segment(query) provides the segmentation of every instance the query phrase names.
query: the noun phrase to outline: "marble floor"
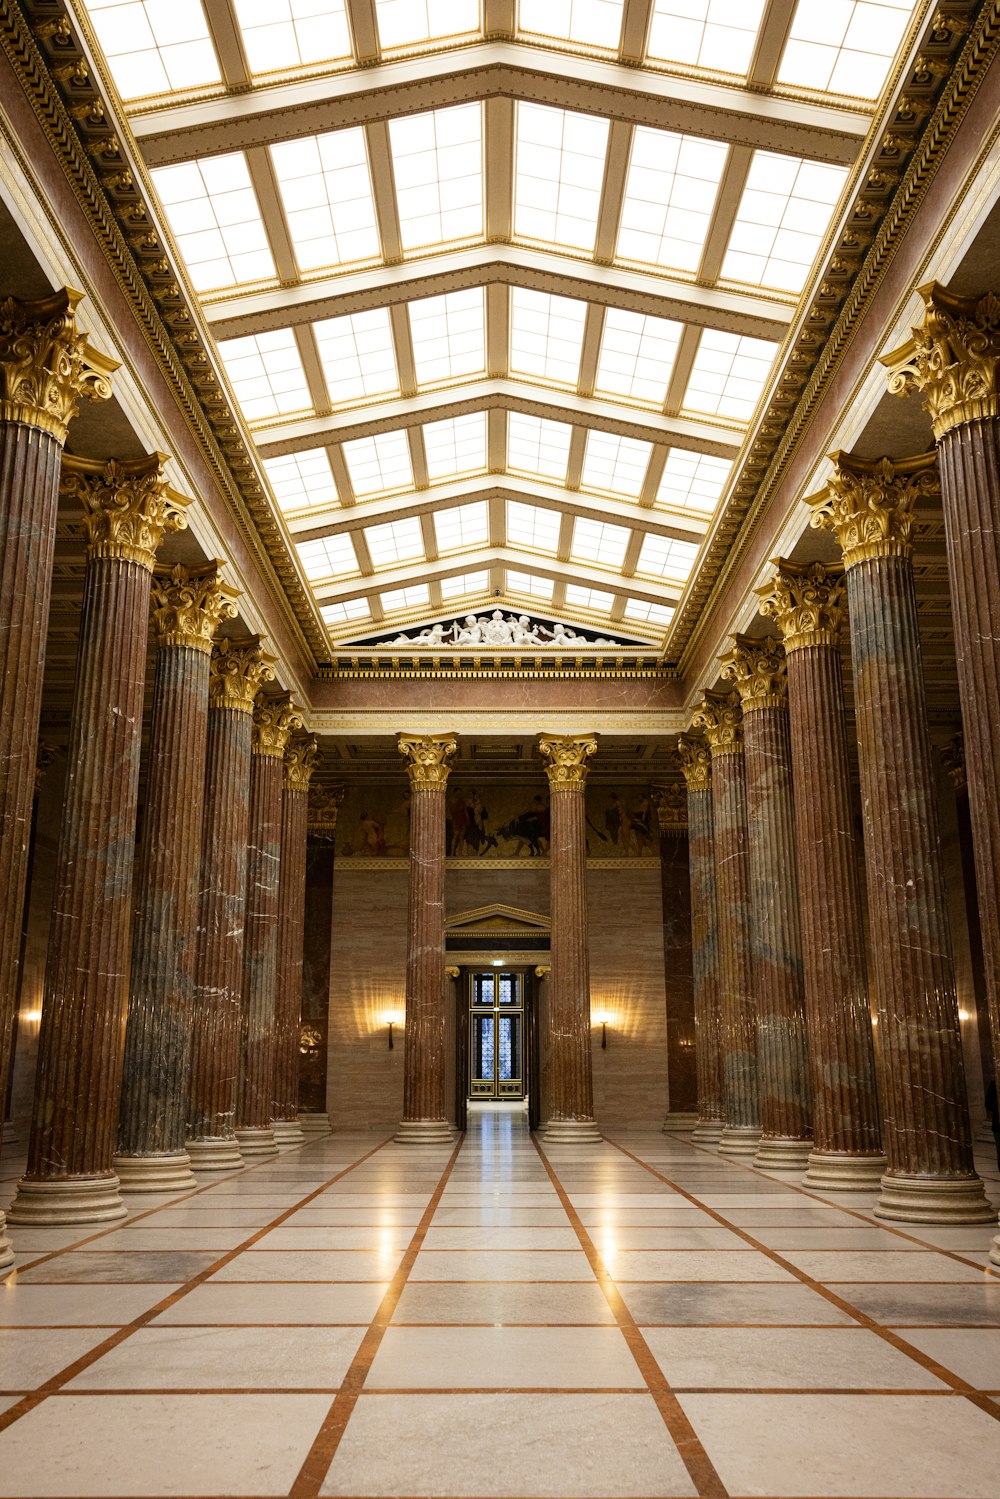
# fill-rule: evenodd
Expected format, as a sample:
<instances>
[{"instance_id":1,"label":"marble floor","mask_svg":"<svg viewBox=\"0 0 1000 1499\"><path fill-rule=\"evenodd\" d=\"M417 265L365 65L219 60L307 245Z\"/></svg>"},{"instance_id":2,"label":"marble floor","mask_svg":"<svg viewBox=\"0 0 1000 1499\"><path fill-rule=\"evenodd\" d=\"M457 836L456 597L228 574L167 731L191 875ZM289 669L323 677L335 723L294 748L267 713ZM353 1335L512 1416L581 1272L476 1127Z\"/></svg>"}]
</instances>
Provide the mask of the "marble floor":
<instances>
[{"instance_id":1,"label":"marble floor","mask_svg":"<svg viewBox=\"0 0 1000 1499\"><path fill-rule=\"evenodd\" d=\"M206 1496L414 1496L597 1499L748 1496L831 1499L995 1499L1000 1492L1000 1276L987 1267L990 1227L897 1230L876 1223L868 1195L821 1196L694 1146L682 1135L616 1135L599 1147L536 1149L520 1113L477 1112L459 1148L401 1148L381 1138L336 1134L176 1198L131 1196L129 1220L100 1231L17 1229L18 1267L0 1283L0 1492L8 1499L48 1496ZM18 1162L8 1150L0 1192L9 1196ZM987 1153L981 1158L995 1197L1000 1185Z\"/></svg>"}]
</instances>

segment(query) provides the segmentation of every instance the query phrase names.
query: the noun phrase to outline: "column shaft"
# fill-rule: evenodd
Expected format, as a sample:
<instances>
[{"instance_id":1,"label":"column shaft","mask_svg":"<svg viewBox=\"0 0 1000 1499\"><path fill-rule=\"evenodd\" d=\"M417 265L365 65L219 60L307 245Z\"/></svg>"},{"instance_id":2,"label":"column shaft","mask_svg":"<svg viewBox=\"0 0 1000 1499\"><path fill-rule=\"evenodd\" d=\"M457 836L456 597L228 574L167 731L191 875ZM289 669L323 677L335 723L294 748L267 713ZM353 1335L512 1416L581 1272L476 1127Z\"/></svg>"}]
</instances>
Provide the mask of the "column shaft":
<instances>
[{"instance_id":1,"label":"column shaft","mask_svg":"<svg viewBox=\"0 0 1000 1499\"><path fill-rule=\"evenodd\" d=\"M761 1131L758 1088L756 1018L752 977L752 952L750 934L750 883L747 838L745 769L742 752L713 755L712 773L714 830L719 943L719 985L726 1126L721 1137L720 1150L730 1154L755 1154Z\"/></svg>"},{"instance_id":2,"label":"column shaft","mask_svg":"<svg viewBox=\"0 0 1000 1499\"><path fill-rule=\"evenodd\" d=\"M344 795L344 787L314 786L310 788L305 890L305 934L303 958L302 1015L298 1079L299 1121L305 1132L329 1129L327 1086L331 969L334 911L335 838L338 809Z\"/></svg>"},{"instance_id":3,"label":"column shaft","mask_svg":"<svg viewBox=\"0 0 1000 1499\"><path fill-rule=\"evenodd\" d=\"M721 1028L719 997L719 950L716 890L716 862L713 835L712 795L708 756L704 751L705 786L688 786L689 861L698 1103L698 1119L693 1138L701 1143L716 1143L720 1140L725 1123Z\"/></svg>"},{"instance_id":4,"label":"column shaft","mask_svg":"<svg viewBox=\"0 0 1000 1499\"><path fill-rule=\"evenodd\" d=\"M660 832L660 852L668 1065L668 1111L664 1129L693 1124L697 1108L697 1093L691 905L691 883L687 828Z\"/></svg>"},{"instance_id":5,"label":"column shaft","mask_svg":"<svg viewBox=\"0 0 1000 1499\"><path fill-rule=\"evenodd\" d=\"M275 1015L278 945L278 905L280 872L282 784L282 759L254 752L251 757L243 998L241 1012L241 1062L237 1104L236 1137L244 1156L273 1155L276 1150L271 1118L275 1087Z\"/></svg>"},{"instance_id":6,"label":"column shaft","mask_svg":"<svg viewBox=\"0 0 1000 1499\"><path fill-rule=\"evenodd\" d=\"M302 1009L306 859L308 812L308 785L316 750L316 741L310 738L307 742L291 742L286 753L281 810L280 882L278 904L278 945L275 1017L275 1082L272 1121L276 1144L282 1149L305 1140L298 1118L299 1052Z\"/></svg>"}]
</instances>

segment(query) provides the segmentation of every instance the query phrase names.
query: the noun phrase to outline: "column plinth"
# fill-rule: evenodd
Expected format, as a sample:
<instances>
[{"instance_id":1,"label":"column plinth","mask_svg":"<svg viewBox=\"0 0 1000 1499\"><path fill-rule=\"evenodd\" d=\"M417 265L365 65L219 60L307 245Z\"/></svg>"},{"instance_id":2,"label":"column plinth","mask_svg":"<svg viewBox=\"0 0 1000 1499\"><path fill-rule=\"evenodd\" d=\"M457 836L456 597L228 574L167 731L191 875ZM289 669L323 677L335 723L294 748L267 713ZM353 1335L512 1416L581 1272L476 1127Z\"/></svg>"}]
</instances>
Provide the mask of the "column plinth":
<instances>
[{"instance_id":1,"label":"column plinth","mask_svg":"<svg viewBox=\"0 0 1000 1499\"><path fill-rule=\"evenodd\" d=\"M719 982L718 925L712 803L711 754L706 744L682 735L678 749L687 790L690 891L698 1115L692 1139L698 1143L719 1144L725 1126Z\"/></svg>"},{"instance_id":2,"label":"column plinth","mask_svg":"<svg viewBox=\"0 0 1000 1499\"><path fill-rule=\"evenodd\" d=\"M312 736L291 738L285 751L281 817L281 851L278 911L278 952L275 1018L275 1095L271 1121L278 1150L290 1148L306 1140L299 1116L299 1048L301 1031L309 785L318 752L318 741Z\"/></svg>"},{"instance_id":3,"label":"column plinth","mask_svg":"<svg viewBox=\"0 0 1000 1499\"><path fill-rule=\"evenodd\" d=\"M125 1214L113 1166L128 996L134 844L150 591L156 550L166 531L183 528L186 519L167 487L163 455L120 464L74 458L64 460L62 490L81 501L88 541L76 683L70 725L66 792L56 863L31 1134L26 1172L9 1215L13 1222L65 1224L103 1222Z\"/></svg>"},{"instance_id":4,"label":"column plinth","mask_svg":"<svg viewBox=\"0 0 1000 1499\"><path fill-rule=\"evenodd\" d=\"M878 1012L883 1091L883 1136L888 1164L875 1214L880 1217L913 1222L981 1222L993 1217L973 1160L927 720L911 552L914 507L919 496L937 487L933 454L905 460L871 462L836 453L834 475L825 494L814 499L813 525L834 531L844 552L854 673L874 990Z\"/></svg>"}]
</instances>

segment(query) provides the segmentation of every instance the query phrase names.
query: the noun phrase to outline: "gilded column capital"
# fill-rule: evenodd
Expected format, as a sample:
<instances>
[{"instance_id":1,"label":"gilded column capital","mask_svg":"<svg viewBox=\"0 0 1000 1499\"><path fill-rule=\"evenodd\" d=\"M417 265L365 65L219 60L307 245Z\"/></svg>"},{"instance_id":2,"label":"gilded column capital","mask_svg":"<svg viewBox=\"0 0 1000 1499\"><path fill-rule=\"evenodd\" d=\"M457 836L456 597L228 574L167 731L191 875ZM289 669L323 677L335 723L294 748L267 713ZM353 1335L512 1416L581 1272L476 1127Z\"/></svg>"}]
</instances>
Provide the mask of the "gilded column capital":
<instances>
[{"instance_id":1,"label":"gilded column capital","mask_svg":"<svg viewBox=\"0 0 1000 1499\"><path fill-rule=\"evenodd\" d=\"M253 714L255 697L263 683L274 681L273 663L275 658L265 653L259 637L253 636L240 639L223 638L216 643L212 651L210 679L210 705Z\"/></svg>"},{"instance_id":2,"label":"gilded column capital","mask_svg":"<svg viewBox=\"0 0 1000 1499\"><path fill-rule=\"evenodd\" d=\"M687 798L686 788L683 782L673 781L665 784L653 785L651 798L657 814L660 835L685 835L688 829Z\"/></svg>"},{"instance_id":3,"label":"gilded column capital","mask_svg":"<svg viewBox=\"0 0 1000 1499\"><path fill-rule=\"evenodd\" d=\"M771 582L755 591L760 599L759 612L766 618L773 619L781 632L786 653L811 647L837 647L845 616L845 590L843 569L818 562L802 565L776 558L776 573Z\"/></svg>"},{"instance_id":4,"label":"gilded column capital","mask_svg":"<svg viewBox=\"0 0 1000 1499\"><path fill-rule=\"evenodd\" d=\"M253 708L252 753L262 757L284 760L290 735L303 727L303 722L288 693L270 698L259 692Z\"/></svg>"},{"instance_id":5,"label":"gilded column capital","mask_svg":"<svg viewBox=\"0 0 1000 1499\"><path fill-rule=\"evenodd\" d=\"M235 601L240 592L221 580L221 562L215 561L200 568L188 569L179 564L168 571L155 573L152 586L153 618L159 647L190 647L210 655L215 633L220 623L235 617L237 612Z\"/></svg>"},{"instance_id":6,"label":"gilded column capital","mask_svg":"<svg viewBox=\"0 0 1000 1499\"><path fill-rule=\"evenodd\" d=\"M539 739L539 751L545 763L545 768L551 792L583 792L588 769L587 762L597 751L597 735L556 735L544 736Z\"/></svg>"},{"instance_id":7,"label":"gilded column capital","mask_svg":"<svg viewBox=\"0 0 1000 1499\"><path fill-rule=\"evenodd\" d=\"M711 754L706 741L681 734L678 740L677 749L686 786L688 792L707 791L711 789Z\"/></svg>"},{"instance_id":8,"label":"gilded column capital","mask_svg":"<svg viewBox=\"0 0 1000 1499\"><path fill-rule=\"evenodd\" d=\"M406 757L410 784L413 789L436 791L444 791L457 749L457 737L452 734L418 735L400 733L397 737L397 747L400 754Z\"/></svg>"},{"instance_id":9,"label":"gilded column capital","mask_svg":"<svg viewBox=\"0 0 1000 1499\"><path fill-rule=\"evenodd\" d=\"M937 440L961 424L999 416L1000 408L1000 297L993 292L980 297L956 295L935 281L917 289L925 308L922 325L911 329L912 338L904 345L879 359L887 367L889 392L901 396L920 391Z\"/></svg>"},{"instance_id":10,"label":"gilded column capital","mask_svg":"<svg viewBox=\"0 0 1000 1499\"><path fill-rule=\"evenodd\" d=\"M93 349L76 327L75 312L83 293L64 288L38 300L11 298L0 301L0 422L19 423L52 433L62 445L66 440L68 424L77 413L81 399L108 400L112 393L111 375L120 365Z\"/></svg>"},{"instance_id":11,"label":"gilded column capital","mask_svg":"<svg viewBox=\"0 0 1000 1499\"><path fill-rule=\"evenodd\" d=\"M315 767L319 749L318 741L315 735L295 735L289 739L284 752L284 786L286 790L308 793L310 783Z\"/></svg>"},{"instance_id":12,"label":"gilded column capital","mask_svg":"<svg viewBox=\"0 0 1000 1499\"><path fill-rule=\"evenodd\" d=\"M339 810L346 792L346 787L341 784L322 784L312 783L309 789L308 816L308 831L311 838L326 842L333 842L336 830Z\"/></svg>"},{"instance_id":13,"label":"gilded column capital","mask_svg":"<svg viewBox=\"0 0 1000 1499\"><path fill-rule=\"evenodd\" d=\"M767 636L755 639L735 634L733 647L721 661L722 678L733 683L738 694L744 716L752 711L787 707L787 681L784 644L777 636Z\"/></svg>"},{"instance_id":14,"label":"gilded column capital","mask_svg":"<svg viewBox=\"0 0 1000 1499\"><path fill-rule=\"evenodd\" d=\"M841 547L846 569L870 559L911 555L916 501L939 491L935 452L894 460L886 458L866 460L839 451L830 455L836 469L824 493L806 500L813 508L811 526L834 532Z\"/></svg>"},{"instance_id":15,"label":"gilded column capital","mask_svg":"<svg viewBox=\"0 0 1000 1499\"><path fill-rule=\"evenodd\" d=\"M956 791L960 792L966 789L967 785L965 750L963 733L958 732L941 747L940 754L944 767Z\"/></svg>"},{"instance_id":16,"label":"gilded column capital","mask_svg":"<svg viewBox=\"0 0 1000 1499\"><path fill-rule=\"evenodd\" d=\"M702 703L694 710L691 727L703 729L712 757L728 754L742 754L744 748L742 715L739 696L736 692L725 693L706 691Z\"/></svg>"},{"instance_id":17,"label":"gilded column capital","mask_svg":"<svg viewBox=\"0 0 1000 1499\"><path fill-rule=\"evenodd\" d=\"M165 474L166 454L153 453L137 460L95 460L66 455L63 460L61 491L67 497L77 499L83 508L88 559L113 559L130 561L152 572L157 551L165 534L187 528L185 509L191 501L170 490Z\"/></svg>"}]
</instances>

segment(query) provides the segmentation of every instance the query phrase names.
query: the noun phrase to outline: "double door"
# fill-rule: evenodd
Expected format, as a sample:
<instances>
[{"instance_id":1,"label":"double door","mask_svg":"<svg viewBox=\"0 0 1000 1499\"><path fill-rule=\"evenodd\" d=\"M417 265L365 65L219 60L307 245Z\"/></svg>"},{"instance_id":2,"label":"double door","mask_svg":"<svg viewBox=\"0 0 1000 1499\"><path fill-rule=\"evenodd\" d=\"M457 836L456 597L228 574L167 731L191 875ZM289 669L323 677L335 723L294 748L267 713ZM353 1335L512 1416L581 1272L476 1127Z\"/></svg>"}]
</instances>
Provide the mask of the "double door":
<instances>
[{"instance_id":1,"label":"double door","mask_svg":"<svg viewBox=\"0 0 1000 1499\"><path fill-rule=\"evenodd\" d=\"M468 1096L473 1099L521 1100L525 1095L524 1043L525 1037L525 1008L524 975L519 972L494 968L470 974L468 1019L469 1035L469 1065Z\"/></svg>"}]
</instances>

